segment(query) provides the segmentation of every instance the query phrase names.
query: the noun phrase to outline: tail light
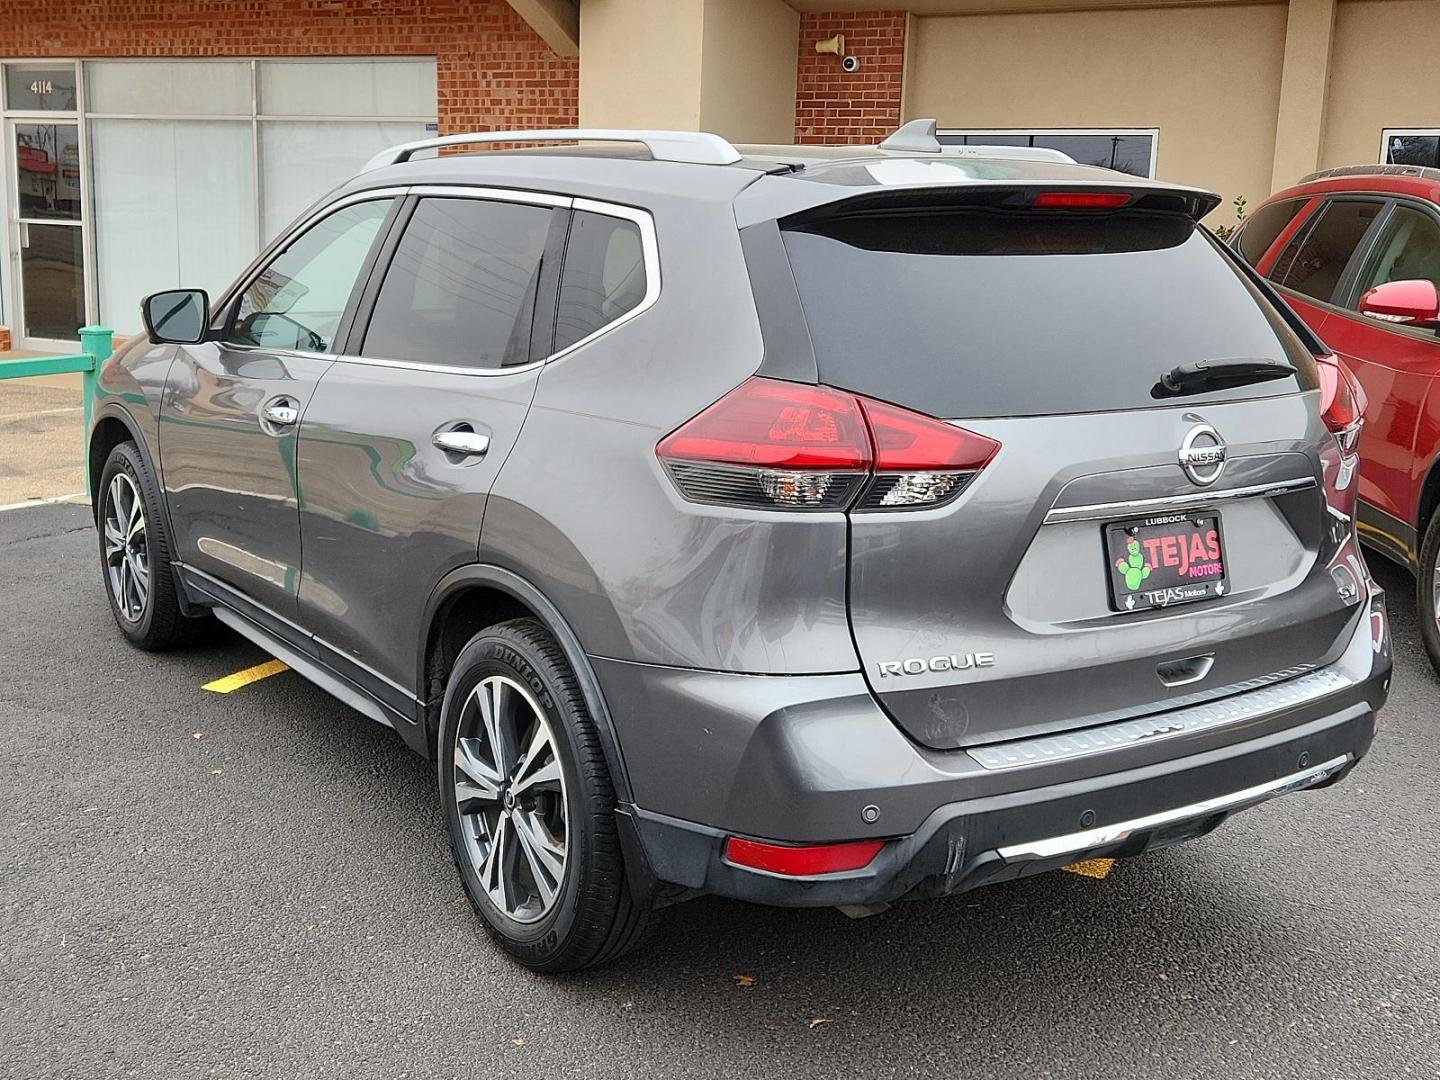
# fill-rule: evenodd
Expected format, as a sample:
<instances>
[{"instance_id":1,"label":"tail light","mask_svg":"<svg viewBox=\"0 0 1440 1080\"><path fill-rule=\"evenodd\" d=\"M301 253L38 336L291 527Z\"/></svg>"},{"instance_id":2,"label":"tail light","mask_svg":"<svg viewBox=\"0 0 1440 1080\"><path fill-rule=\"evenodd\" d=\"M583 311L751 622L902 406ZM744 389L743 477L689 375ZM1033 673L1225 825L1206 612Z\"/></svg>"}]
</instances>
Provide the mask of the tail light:
<instances>
[{"instance_id":1,"label":"tail light","mask_svg":"<svg viewBox=\"0 0 1440 1080\"><path fill-rule=\"evenodd\" d=\"M804 510L883 509L936 506L955 498L1000 449L996 441L915 412L836 389L752 377L660 441L655 451L684 496L692 501L759 508Z\"/></svg>"},{"instance_id":2,"label":"tail light","mask_svg":"<svg viewBox=\"0 0 1440 1080\"><path fill-rule=\"evenodd\" d=\"M1367 401L1362 386L1334 354L1316 357L1321 393L1320 411L1325 425L1334 435L1342 451L1348 455L1356 450L1363 425Z\"/></svg>"}]
</instances>

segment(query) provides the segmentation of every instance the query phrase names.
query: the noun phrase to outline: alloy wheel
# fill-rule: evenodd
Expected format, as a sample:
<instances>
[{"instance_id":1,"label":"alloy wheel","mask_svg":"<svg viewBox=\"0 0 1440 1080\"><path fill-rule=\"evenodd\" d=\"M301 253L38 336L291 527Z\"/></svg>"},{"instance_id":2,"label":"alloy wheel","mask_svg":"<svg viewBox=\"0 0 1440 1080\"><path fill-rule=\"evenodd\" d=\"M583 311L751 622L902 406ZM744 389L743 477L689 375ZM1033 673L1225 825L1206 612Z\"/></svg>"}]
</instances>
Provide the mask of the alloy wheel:
<instances>
[{"instance_id":1,"label":"alloy wheel","mask_svg":"<svg viewBox=\"0 0 1440 1080\"><path fill-rule=\"evenodd\" d=\"M107 578L118 609L128 622L138 622L144 617L150 594L150 564L148 554L148 534L143 502L135 482L126 472L117 472L112 479L106 495L103 525Z\"/></svg>"},{"instance_id":2,"label":"alloy wheel","mask_svg":"<svg viewBox=\"0 0 1440 1080\"><path fill-rule=\"evenodd\" d=\"M1438 631L1440 628L1440 556L1437 557L1433 573L1432 588L1432 614Z\"/></svg>"},{"instance_id":3,"label":"alloy wheel","mask_svg":"<svg viewBox=\"0 0 1440 1080\"><path fill-rule=\"evenodd\" d=\"M517 923L533 923L552 910L564 882L568 843L567 815L564 780L553 733L542 709L525 686L502 674L484 678L465 700L456 732L453 783L465 851L485 893L497 909Z\"/></svg>"}]
</instances>

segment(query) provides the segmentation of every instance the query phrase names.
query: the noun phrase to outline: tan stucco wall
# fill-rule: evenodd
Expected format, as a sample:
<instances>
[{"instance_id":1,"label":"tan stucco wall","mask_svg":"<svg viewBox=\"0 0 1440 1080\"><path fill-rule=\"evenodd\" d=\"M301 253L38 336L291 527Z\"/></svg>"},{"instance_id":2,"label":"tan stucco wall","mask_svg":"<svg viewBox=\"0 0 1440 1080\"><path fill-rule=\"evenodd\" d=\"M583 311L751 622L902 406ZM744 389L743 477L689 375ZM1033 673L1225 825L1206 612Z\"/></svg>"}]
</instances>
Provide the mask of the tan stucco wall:
<instances>
[{"instance_id":1,"label":"tan stucco wall","mask_svg":"<svg viewBox=\"0 0 1440 1080\"><path fill-rule=\"evenodd\" d=\"M698 129L700 125L703 0L585 0L580 9L580 125L586 127L634 127Z\"/></svg>"},{"instance_id":2,"label":"tan stucco wall","mask_svg":"<svg viewBox=\"0 0 1440 1080\"><path fill-rule=\"evenodd\" d=\"M1378 161L1382 130L1388 127L1440 127L1440 4L1434 0L1352 0L1338 4L1326 124L1321 156L1322 168Z\"/></svg>"},{"instance_id":3,"label":"tan stucco wall","mask_svg":"<svg viewBox=\"0 0 1440 1080\"><path fill-rule=\"evenodd\" d=\"M705 0L702 64L701 127L737 142L791 143L795 125L797 68L796 57L800 15L781 0Z\"/></svg>"},{"instance_id":4,"label":"tan stucco wall","mask_svg":"<svg viewBox=\"0 0 1440 1080\"><path fill-rule=\"evenodd\" d=\"M794 133L798 13L781 0L587 0L581 6L580 125L711 130L735 141L790 142Z\"/></svg>"},{"instance_id":5,"label":"tan stucco wall","mask_svg":"<svg viewBox=\"0 0 1440 1080\"><path fill-rule=\"evenodd\" d=\"M1157 174L1161 179L1198 184L1220 191L1228 204L1211 217L1217 225L1229 220L1228 200L1243 193L1253 205L1269 193L1287 13L1284 4L917 18L906 104L906 117L936 116L944 127L1159 127Z\"/></svg>"}]
</instances>

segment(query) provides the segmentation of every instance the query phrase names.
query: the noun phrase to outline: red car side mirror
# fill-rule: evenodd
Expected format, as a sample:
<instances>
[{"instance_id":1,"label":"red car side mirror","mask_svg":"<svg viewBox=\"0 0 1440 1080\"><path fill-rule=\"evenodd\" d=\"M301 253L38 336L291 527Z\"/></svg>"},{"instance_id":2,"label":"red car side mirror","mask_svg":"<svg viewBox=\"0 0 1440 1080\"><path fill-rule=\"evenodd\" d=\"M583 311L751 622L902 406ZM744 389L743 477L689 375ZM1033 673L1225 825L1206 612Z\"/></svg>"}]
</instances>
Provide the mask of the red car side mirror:
<instances>
[{"instance_id":1,"label":"red car side mirror","mask_svg":"<svg viewBox=\"0 0 1440 1080\"><path fill-rule=\"evenodd\" d=\"M1389 281L1367 291L1360 299L1358 308L1361 313L1388 322L1425 327L1431 327L1440 323L1440 292L1432 281L1421 279Z\"/></svg>"}]
</instances>

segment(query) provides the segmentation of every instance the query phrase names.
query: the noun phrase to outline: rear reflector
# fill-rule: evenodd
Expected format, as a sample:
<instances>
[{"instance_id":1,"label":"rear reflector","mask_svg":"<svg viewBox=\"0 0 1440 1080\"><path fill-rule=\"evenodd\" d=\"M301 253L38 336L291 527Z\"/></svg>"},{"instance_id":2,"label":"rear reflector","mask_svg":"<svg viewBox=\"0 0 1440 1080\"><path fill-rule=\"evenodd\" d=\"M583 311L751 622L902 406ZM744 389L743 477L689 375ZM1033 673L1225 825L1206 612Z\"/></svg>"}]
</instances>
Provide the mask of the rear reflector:
<instances>
[{"instance_id":1,"label":"rear reflector","mask_svg":"<svg viewBox=\"0 0 1440 1080\"><path fill-rule=\"evenodd\" d=\"M1367 403L1364 392L1358 381L1335 355L1315 357L1321 392L1320 411L1325 425L1334 435L1342 451L1348 455L1356 450L1363 425L1363 418Z\"/></svg>"},{"instance_id":2,"label":"rear reflector","mask_svg":"<svg viewBox=\"0 0 1440 1080\"><path fill-rule=\"evenodd\" d=\"M1130 202L1133 196L1129 193L1117 192L1046 191L1037 193L1031 203L1032 207L1039 209L1112 209L1124 206Z\"/></svg>"},{"instance_id":3,"label":"rear reflector","mask_svg":"<svg viewBox=\"0 0 1440 1080\"><path fill-rule=\"evenodd\" d=\"M813 876L861 869L869 864L884 845L884 840L869 840L823 845L791 845L775 844L729 836L725 843L724 857L727 862L751 869L789 876Z\"/></svg>"},{"instance_id":4,"label":"rear reflector","mask_svg":"<svg viewBox=\"0 0 1440 1080\"><path fill-rule=\"evenodd\" d=\"M752 377L660 441L655 451L683 494L693 501L759 508L833 510L850 508L858 500L859 509L889 509L940 505L957 495L1001 448L994 440L919 413L831 388Z\"/></svg>"}]
</instances>

